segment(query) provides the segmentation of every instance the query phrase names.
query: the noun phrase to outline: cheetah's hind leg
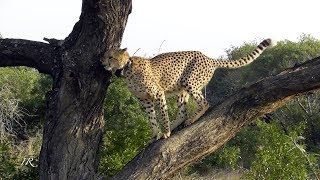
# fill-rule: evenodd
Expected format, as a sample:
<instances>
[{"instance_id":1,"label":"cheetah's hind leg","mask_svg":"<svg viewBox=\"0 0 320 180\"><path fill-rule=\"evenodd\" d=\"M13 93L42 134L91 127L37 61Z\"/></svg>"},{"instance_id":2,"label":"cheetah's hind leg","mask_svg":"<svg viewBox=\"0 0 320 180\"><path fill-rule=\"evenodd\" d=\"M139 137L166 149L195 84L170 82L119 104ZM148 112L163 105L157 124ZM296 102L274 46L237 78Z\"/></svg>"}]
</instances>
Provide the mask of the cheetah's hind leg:
<instances>
[{"instance_id":1,"label":"cheetah's hind leg","mask_svg":"<svg viewBox=\"0 0 320 180\"><path fill-rule=\"evenodd\" d=\"M188 119L185 123L186 125L190 125L196 121L208 110L209 106L208 102L206 101L201 92L202 91L195 91L193 92L189 92L193 98L196 102L198 106L198 111L193 115L191 119Z\"/></svg>"},{"instance_id":2,"label":"cheetah's hind leg","mask_svg":"<svg viewBox=\"0 0 320 180\"><path fill-rule=\"evenodd\" d=\"M178 94L177 102L178 106L178 112L176 120L171 123L171 127L172 131L174 129L187 120L187 110L186 106L189 99L189 95L186 91L182 91L182 92Z\"/></svg>"}]
</instances>

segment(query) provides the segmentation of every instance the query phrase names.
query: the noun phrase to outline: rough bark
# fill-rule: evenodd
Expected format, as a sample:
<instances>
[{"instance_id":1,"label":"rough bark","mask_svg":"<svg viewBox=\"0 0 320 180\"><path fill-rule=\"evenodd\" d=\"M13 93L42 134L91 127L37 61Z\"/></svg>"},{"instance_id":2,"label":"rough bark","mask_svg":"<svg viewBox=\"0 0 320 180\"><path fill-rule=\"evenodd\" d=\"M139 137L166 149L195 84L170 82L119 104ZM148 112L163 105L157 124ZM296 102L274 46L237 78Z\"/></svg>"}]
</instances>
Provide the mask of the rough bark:
<instances>
[{"instance_id":1,"label":"rough bark","mask_svg":"<svg viewBox=\"0 0 320 180\"><path fill-rule=\"evenodd\" d=\"M131 7L131 1L109 0L103 0L99 1L91 0L83 0L82 11L79 22L75 25L71 34L65 39L64 43L61 47L61 70L55 79L53 89L49 96L49 100L40 159L40 179L98 179L100 178L97 172L99 160L99 148L101 144L104 123L102 110L106 89L111 75L106 73L100 63L100 59L105 51L111 48L119 47Z\"/></svg>"},{"instance_id":2,"label":"rough bark","mask_svg":"<svg viewBox=\"0 0 320 180\"><path fill-rule=\"evenodd\" d=\"M53 88L47 95L47 102L46 121L44 126L43 139L39 162L40 175L40 179L97 179L102 178L97 174L99 159L99 148L101 143L103 128L103 102L110 76L103 68L100 63L100 59L106 50L119 47L128 17L131 10L131 0L83 0L81 15L79 20L75 25L70 35L63 41L52 41L47 38L48 42L58 42L49 44L24 40L4 39L0 40L0 66L27 66L35 68L43 73L50 74L53 78Z\"/></svg>"},{"instance_id":3,"label":"rough bark","mask_svg":"<svg viewBox=\"0 0 320 180\"><path fill-rule=\"evenodd\" d=\"M298 67L293 68L271 77L266 78L246 88L242 89L227 99L222 103L210 109L199 121L192 125L176 132L168 139L158 141L152 144L141 152L118 173L111 179L118 180L130 180L137 179L142 180L169 179L176 172L183 167L213 152L235 135L241 128L258 117L264 114L272 111L281 106L297 95L318 89L320 88L320 57L306 62Z\"/></svg>"},{"instance_id":4,"label":"rough bark","mask_svg":"<svg viewBox=\"0 0 320 180\"><path fill-rule=\"evenodd\" d=\"M26 66L36 68L39 72L52 75L54 71L58 66L57 62L59 61L60 57L58 51L56 51L55 47L45 43L25 40L19 39L0 39L0 67L21 66Z\"/></svg>"}]
</instances>

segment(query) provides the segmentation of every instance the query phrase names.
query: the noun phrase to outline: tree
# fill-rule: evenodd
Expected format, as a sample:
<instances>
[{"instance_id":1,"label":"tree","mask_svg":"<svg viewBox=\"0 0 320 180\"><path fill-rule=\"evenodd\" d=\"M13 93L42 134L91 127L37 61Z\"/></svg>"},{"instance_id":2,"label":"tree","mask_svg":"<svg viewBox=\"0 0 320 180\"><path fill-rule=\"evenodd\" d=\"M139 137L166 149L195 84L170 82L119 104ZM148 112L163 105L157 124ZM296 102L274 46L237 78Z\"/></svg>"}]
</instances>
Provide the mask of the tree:
<instances>
[{"instance_id":1,"label":"tree","mask_svg":"<svg viewBox=\"0 0 320 180\"><path fill-rule=\"evenodd\" d=\"M111 74L107 73L100 64L100 59L107 50L119 47L128 16L131 10L131 1L91 0L83 0L81 18L75 25L71 33L66 39L62 41L51 39L46 39L50 44L25 40L13 39L0 39L0 66L26 66L36 68L39 72L51 75L53 79L52 90L47 93L47 101L46 120L43 135L43 143L40 155L40 179L99 179L100 177L97 173L99 158L99 148L101 144L103 123L104 123L102 109L104 99L106 90Z\"/></svg>"},{"instance_id":2,"label":"tree","mask_svg":"<svg viewBox=\"0 0 320 180\"><path fill-rule=\"evenodd\" d=\"M131 1L117 0L83 0L82 13L79 20L75 25L70 35L63 41L51 39L46 39L50 44L45 43L14 39L0 39L0 66L27 66L35 68L40 72L51 75L53 79L52 90L47 93L47 101L46 120L44 128L42 147L40 155L40 179L103 179L97 172L99 157L99 148L101 144L104 124L102 109L105 93L110 81L111 74L105 71L99 62L106 50L119 47L128 16L131 11ZM146 148L129 163L112 179L165 179L173 175L177 170L214 151L231 138L246 124L257 117L278 107L285 103L295 95L320 88L320 75L318 71L320 64L319 58L275 76L268 78L241 90L217 106L210 109L206 115L198 122L193 125L183 129L179 128L169 139L157 141Z\"/></svg>"}]
</instances>

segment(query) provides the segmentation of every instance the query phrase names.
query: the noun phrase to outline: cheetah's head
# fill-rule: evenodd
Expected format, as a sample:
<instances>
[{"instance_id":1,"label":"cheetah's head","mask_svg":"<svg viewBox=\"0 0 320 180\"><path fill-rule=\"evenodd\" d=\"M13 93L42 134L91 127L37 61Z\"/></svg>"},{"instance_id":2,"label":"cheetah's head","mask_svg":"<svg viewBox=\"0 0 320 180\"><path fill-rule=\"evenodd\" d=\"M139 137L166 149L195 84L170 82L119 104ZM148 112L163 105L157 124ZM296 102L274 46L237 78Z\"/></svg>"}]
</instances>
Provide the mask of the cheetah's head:
<instances>
[{"instance_id":1,"label":"cheetah's head","mask_svg":"<svg viewBox=\"0 0 320 180\"><path fill-rule=\"evenodd\" d=\"M122 69L126 66L128 62L130 57L127 51L127 48L123 48L125 49L113 49L105 53L104 57L102 59L102 64L106 70L114 72L117 70Z\"/></svg>"}]
</instances>

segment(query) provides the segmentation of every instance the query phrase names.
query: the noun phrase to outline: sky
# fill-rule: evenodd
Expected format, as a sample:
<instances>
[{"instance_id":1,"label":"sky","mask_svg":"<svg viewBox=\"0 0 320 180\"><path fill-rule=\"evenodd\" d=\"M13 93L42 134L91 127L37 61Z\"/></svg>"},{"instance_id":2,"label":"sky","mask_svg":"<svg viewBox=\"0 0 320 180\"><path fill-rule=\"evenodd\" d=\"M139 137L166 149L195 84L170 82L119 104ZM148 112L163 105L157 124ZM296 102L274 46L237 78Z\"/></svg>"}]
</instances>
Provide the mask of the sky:
<instances>
[{"instance_id":1,"label":"sky","mask_svg":"<svg viewBox=\"0 0 320 180\"><path fill-rule=\"evenodd\" d=\"M246 42L259 41L265 38L271 38L277 40L282 40L287 39L293 41L297 41L302 34L309 34L320 40L320 27L318 9L320 6L320 0L267 0L263 1L249 0L222 0L218 1L210 0L133 0L133 10L129 17L121 46L128 48L130 55L139 49L135 55L144 56L152 56L161 53L166 52L186 50L195 50L200 51L213 58L217 58L225 54L225 50L233 46L239 46ZM74 24L78 21L81 11L81 0L0 0L0 32L4 38L16 38L42 41L43 37L60 39L64 39L71 31Z\"/></svg>"}]
</instances>

